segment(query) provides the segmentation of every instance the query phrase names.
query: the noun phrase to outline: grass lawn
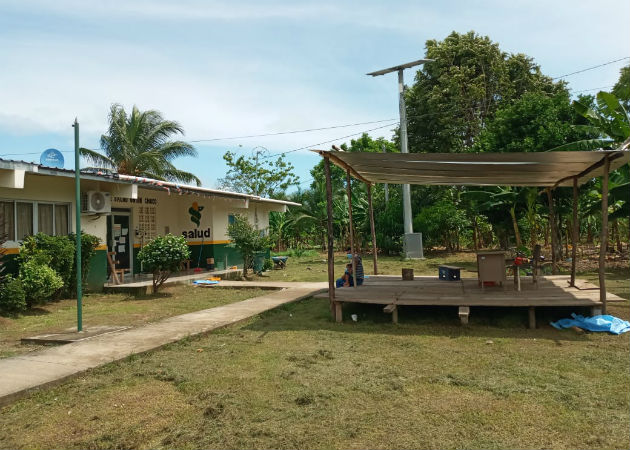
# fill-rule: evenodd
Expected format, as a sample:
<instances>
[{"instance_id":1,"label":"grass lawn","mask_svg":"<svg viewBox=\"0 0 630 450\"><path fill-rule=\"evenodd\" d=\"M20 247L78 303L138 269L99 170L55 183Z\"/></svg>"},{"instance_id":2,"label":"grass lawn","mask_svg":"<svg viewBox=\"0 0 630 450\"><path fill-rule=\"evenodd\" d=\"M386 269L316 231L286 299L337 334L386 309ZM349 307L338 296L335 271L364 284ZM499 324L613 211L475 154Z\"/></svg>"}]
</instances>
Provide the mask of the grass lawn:
<instances>
[{"instance_id":1,"label":"grass lawn","mask_svg":"<svg viewBox=\"0 0 630 450\"><path fill-rule=\"evenodd\" d=\"M84 328L100 325L140 325L168 317L230 303L261 295L266 292L258 289L248 289L242 290L218 288L207 289L197 288L187 285L173 285L165 287L158 295L136 298L118 294L94 294L86 295L83 300L83 320ZM43 348L38 345L28 345L20 344L20 338L46 333L58 332L76 326L76 300L70 299L46 304L15 317L0 317L0 358L13 356Z\"/></svg>"},{"instance_id":2,"label":"grass lawn","mask_svg":"<svg viewBox=\"0 0 630 450\"><path fill-rule=\"evenodd\" d=\"M465 268L462 272L462 277L476 277L476 272L469 272L469 270L476 270L476 257L474 252L461 252L457 253L436 253L427 255L425 260L404 260L397 256L379 256L378 261L379 274L390 274L401 275L401 268L414 268L414 275L428 275L437 277L439 264L456 265ZM316 253L311 251L308 255L297 257L289 257L286 270L271 270L266 272L260 277L254 277L258 280L283 281L327 281L327 253ZM346 264L350 262L345 253L335 253L335 274L338 279L344 272ZM364 272L368 276L373 273L373 264L371 256L367 255L363 257Z\"/></svg>"},{"instance_id":3,"label":"grass lawn","mask_svg":"<svg viewBox=\"0 0 630 450\"><path fill-rule=\"evenodd\" d=\"M526 310L496 317L482 311L471 316L471 327L461 327L454 311L425 308L405 308L399 326L393 326L377 306L355 305L346 309L359 315L359 322L332 323L326 301L310 299L270 311L248 322L99 368L63 385L37 393L0 410L0 448L485 448L629 448L630 439L628 335L578 334L571 330L558 331L540 321L541 329L526 330Z\"/></svg>"}]
</instances>

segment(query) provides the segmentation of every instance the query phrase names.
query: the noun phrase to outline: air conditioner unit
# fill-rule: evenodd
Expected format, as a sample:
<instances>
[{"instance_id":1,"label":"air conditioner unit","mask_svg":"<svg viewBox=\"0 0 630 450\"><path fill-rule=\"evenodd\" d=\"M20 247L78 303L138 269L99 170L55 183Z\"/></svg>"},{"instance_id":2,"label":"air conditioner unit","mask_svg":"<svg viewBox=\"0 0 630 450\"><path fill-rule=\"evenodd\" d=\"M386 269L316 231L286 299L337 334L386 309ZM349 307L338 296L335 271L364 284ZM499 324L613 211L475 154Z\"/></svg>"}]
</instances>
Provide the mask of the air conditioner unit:
<instances>
[{"instance_id":1,"label":"air conditioner unit","mask_svg":"<svg viewBox=\"0 0 630 450\"><path fill-rule=\"evenodd\" d=\"M107 192L95 191L88 191L83 193L81 200L82 212L92 214L104 214L111 213L111 194Z\"/></svg>"}]
</instances>

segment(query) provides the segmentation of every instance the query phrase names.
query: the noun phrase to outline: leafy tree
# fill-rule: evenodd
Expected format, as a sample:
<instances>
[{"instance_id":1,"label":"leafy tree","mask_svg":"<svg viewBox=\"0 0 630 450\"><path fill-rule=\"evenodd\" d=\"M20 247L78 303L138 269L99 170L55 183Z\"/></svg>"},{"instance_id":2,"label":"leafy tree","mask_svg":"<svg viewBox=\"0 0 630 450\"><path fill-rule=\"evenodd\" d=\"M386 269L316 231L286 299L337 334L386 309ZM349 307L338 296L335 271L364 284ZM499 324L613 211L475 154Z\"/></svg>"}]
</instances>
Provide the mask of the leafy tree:
<instances>
[{"instance_id":1,"label":"leafy tree","mask_svg":"<svg viewBox=\"0 0 630 450\"><path fill-rule=\"evenodd\" d=\"M235 215L235 219L233 223L228 226L227 234L232 242L231 245L238 249L244 261L243 275L246 276L248 269L253 267L254 257L254 253L268 250L272 244L272 239L261 230L257 229L248 222L247 218L241 215Z\"/></svg>"},{"instance_id":2,"label":"leafy tree","mask_svg":"<svg viewBox=\"0 0 630 450\"><path fill-rule=\"evenodd\" d=\"M285 160L285 155L281 155L273 161L267 150L256 149L251 157L242 156L237 157L235 153L228 151L222 156L228 167L228 171L225 177L219 180L220 187L231 191L271 198L283 197L286 190L290 187L298 184L299 179L294 173L294 166Z\"/></svg>"},{"instance_id":3,"label":"leafy tree","mask_svg":"<svg viewBox=\"0 0 630 450\"><path fill-rule=\"evenodd\" d=\"M576 140L590 137L583 128L575 127L576 115L571 105L567 91L563 91L553 96L538 92L526 93L520 98L502 108L498 109L486 127L480 134L474 146L474 150L489 152L538 152L545 151Z\"/></svg>"},{"instance_id":4,"label":"leafy tree","mask_svg":"<svg viewBox=\"0 0 630 450\"><path fill-rule=\"evenodd\" d=\"M617 98L621 100L626 111L630 111L630 65L625 67L621 68L620 73L620 78L614 86L612 92Z\"/></svg>"},{"instance_id":5,"label":"leafy tree","mask_svg":"<svg viewBox=\"0 0 630 450\"><path fill-rule=\"evenodd\" d=\"M164 236L158 236L142 248L138 254L138 260L143 264L145 268L153 273L153 292L157 292L162 285L170 276L173 272L177 272L180 268L183 261L190 258L190 252L186 240L183 236L173 236L171 233Z\"/></svg>"},{"instance_id":6,"label":"leafy tree","mask_svg":"<svg viewBox=\"0 0 630 450\"><path fill-rule=\"evenodd\" d=\"M414 228L423 233L423 237L427 246L443 245L449 251L459 250L459 236L462 230L470 225L464 211L457 208L452 202L445 201L441 201L431 206L426 208L414 217Z\"/></svg>"},{"instance_id":7,"label":"leafy tree","mask_svg":"<svg viewBox=\"0 0 630 450\"><path fill-rule=\"evenodd\" d=\"M406 94L407 103L409 143L411 152L457 152L470 151L479 133L500 106L522 96L526 92L543 92L549 94L564 90L563 83L554 84L550 78L543 75L532 59L522 54L509 55L502 51L496 43L471 31L465 34L452 33L442 41L430 40L426 41L426 57L436 60L424 64L416 75L414 84Z\"/></svg>"},{"instance_id":8,"label":"leafy tree","mask_svg":"<svg viewBox=\"0 0 630 450\"><path fill-rule=\"evenodd\" d=\"M201 181L191 173L177 169L173 163L176 158L186 156L197 156L197 152L191 144L183 141L171 141L171 136L185 133L179 122L165 120L159 112L154 110L140 111L135 105L129 116L120 104L112 104L110 109L109 118L109 128L107 133L101 136L100 145L103 153L81 147L81 154L89 163L94 165L93 169L106 170L114 170L121 174L131 175L178 182L195 183L200 187Z\"/></svg>"}]
</instances>

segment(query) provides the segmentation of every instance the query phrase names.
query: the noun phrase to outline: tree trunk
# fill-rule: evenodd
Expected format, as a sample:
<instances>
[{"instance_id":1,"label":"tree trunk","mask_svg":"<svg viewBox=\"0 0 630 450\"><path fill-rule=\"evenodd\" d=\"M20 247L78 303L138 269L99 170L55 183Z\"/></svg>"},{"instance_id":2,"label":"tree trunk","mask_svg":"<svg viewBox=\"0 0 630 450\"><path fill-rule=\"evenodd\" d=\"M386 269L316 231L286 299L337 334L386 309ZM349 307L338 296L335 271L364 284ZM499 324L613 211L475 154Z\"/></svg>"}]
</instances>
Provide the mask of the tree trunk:
<instances>
[{"instance_id":1,"label":"tree trunk","mask_svg":"<svg viewBox=\"0 0 630 450\"><path fill-rule=\"evenodd\" d=\"M548 220L545 224L544 235L544 247L548 247L549 245L550 229L549 222Z\"/></svg>"},{"instance_id":2,"label":"tree trunk","mask_svg":"<svg viewBox=\"0 0 630 450\"><path fill-rule=\"evenodd\" d=\"M618 221L615 219L613 222L613 230L614 238L616 243L616 247L618 252L621 253L623 250L622 244L620 238L620 234L618 225Z\"/></svg>"},{"instance_id":3,"label":"tree trunk","mask_svg":"<svg viewBox=\"0 0 630 450\"><path fill-rule=\"evenodd\" d=\"M594 242L594 238L591 221L588 221L587 219L587 234L586 243L589 244L593 244Z\"/></svg>"},{"instance_id":4,"label":"tree trunk","mask_svg":"<svg viewBox=\"0 0 630 450\"><path fill-rule=\"evenodd\" d=\"M477 220L476 216L475 215L473 218L473 247L475 251L479 249L478 240Z\"/></svg>"},{"instance_id":5,"label":"tree trunk","mask_svg":"<svg viewBox=\"0 0 630 450\"><path fill-rule=\"evenodd\" d=\"M510 207L510 215L512 219L512 222L514 230L516 242L516 247L518 248L522 246L521 236L520 233L517 221L515 214L515 206Z\"/></svg>"}]
</instances>

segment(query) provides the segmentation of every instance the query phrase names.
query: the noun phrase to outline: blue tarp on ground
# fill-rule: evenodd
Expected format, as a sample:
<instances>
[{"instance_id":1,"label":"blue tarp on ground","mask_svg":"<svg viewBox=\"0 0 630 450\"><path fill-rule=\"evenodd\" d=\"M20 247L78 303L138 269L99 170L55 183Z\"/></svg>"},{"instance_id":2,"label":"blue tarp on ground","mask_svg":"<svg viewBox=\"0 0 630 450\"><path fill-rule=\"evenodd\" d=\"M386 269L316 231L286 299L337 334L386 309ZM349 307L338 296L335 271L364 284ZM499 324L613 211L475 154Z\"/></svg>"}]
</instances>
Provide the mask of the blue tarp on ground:
<instances>
[{"instance_id":1,"label":"blue tarp on ground","mask_svg":"<svg viewBox=\"0 0 630 450\"><path fill-rule=\"evenodd\" d=\"M619 334L630 331L630 322L620 319L610 315L599 315L591 317L585 317L574 313L571 314L572 318L561 319L555 322L549 322L552 326L558 329L569 328L574 326L586 330L598 332L607 332L618 335Z\"/></svg>"}]
</instances>

